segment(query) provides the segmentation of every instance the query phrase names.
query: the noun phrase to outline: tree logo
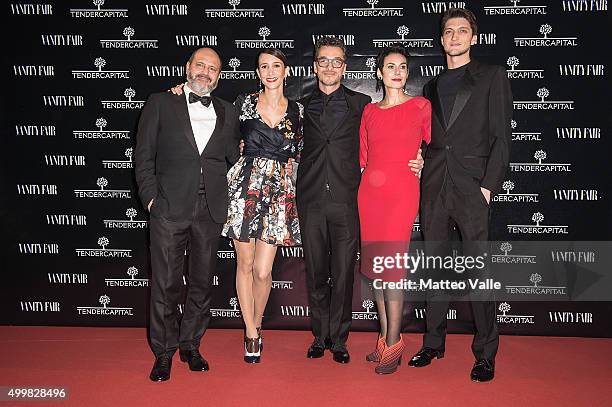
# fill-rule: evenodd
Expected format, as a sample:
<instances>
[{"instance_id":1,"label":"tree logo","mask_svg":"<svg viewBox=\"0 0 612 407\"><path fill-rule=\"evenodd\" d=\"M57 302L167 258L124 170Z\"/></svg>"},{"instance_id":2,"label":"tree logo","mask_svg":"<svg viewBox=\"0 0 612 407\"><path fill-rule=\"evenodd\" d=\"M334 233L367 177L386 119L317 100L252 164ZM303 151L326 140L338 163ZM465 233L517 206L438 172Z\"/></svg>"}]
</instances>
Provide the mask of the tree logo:
<instances>
[{"instance_id":1,"label":"tree logo","mask_svg":"<svg viewBox=\"0 0 612 407\"><path fill-rule=\"evenodd\" d=\"M542 213L538 212L534 213L533 214L531 220L536 223L536 226L541 226L540 223L541 222L544 220L544 217Z\"/></svg>"},{"instance_id":2,"label":"tree logo","mask_svg":"<svg viewBox=\"0 0 612 407\"><path fill-rule=\"evenodd\" d=\"M375 7L375 5L379 3L379 0L366 0L367 4L369 4L373 10Z\"/></svg>"},{"instance_id":3,"label":"tree logo","mask_svg":"<svg viewBox=\"0 0 612 407\"><path fill-rule=\"evenodd\" d=\"M93 0L93 5L97 7L97 10L101 10L101 6L104 5L105 1L106 0Z\"/></svg>"},{"instance_id":4,"label":"tree logo","mask_svg":"<svg viewBox=\"0 0 612 407\"><path fill-rule=\"evenodd\" d=\"M126 38L127 36L127 41L131 41L131 37L133 37L135 33L135 31L132 27L128 26L123 29L123 34Z\"/></svg>"},{"instance_id":5,"label":"tree logo","mask_svg":"<svg viewBox=\"0 0 612 407\"><path fill-rule=\"evenodd\" d=\"M534 153L534 157L537 161L538 159L538 165L542 165L542 160L546 159L547 155L545 151L543 150L538 150Z\"/></svg>"},{"instance_id":6,"label":"tree logo","mask_svg":"<svg viewBox=\"0 0 612 407\"><path fill-rule=\"evenodd\" d=\"M106 250L106 246L110 243L109 242L108 238L107 238L103 236L98 239L98 245L102 246L102 250Z\"/></svg>"},{"instance_id":7,"label":"tree logo","mask_svg":"<svg viewBox=\"0 0 612 407\"><path fill-rule=\"evenodd\" d=\"M504 317L509 310L510 312L511 307L507 302L504 302L500 304L498 308L499 311L503 313L502 314Z\"/></svg>"},{"instance_id":8,"label":"tree logo","mask_svg":"<svg viewBox=\"0 0 612 407\"><path fill-rule=\"evenodd\" d=\"M365 64L370 70L370 72L374 72L374 69L376 65L376 58L374 57L370 57L366 60Z\"/></svg>"},{"instance_id":9,"label":"tree logo","mask_svg":"<svg viewBox=\"0 0 612 407\"><path fill-rule=\"evenodd\" d=\"M133 149L134 148L130 147L125 150L124 154L128 159L130 162L132 161Z\"/></svg>"},{"instance_id":10,"label":"tree logo","mask_svg":"<svg viewBox=\"0 0 612 407\"><path fill-rule=\"evenodd\" d=\"M366 312L368 313L372 312L370 311L374 306L373 300L367 299L362 302L362 308L366 309Z\"/></svg>"},{"instance_id":11,"label":"tree logo","mask_svg":"<svg viewBox=\"0 0 612 407\"><path fill-rule=\"evenodd\" d=\"M512 249L513 248L511 243L507 242L503 242L500 246L500 250L504 252L504 256L508 256L508 251L509 253Z\"/></svg>"},{"instance_id":12,"label":"tree logo","mask_svg":"<svg viewBox=\"0 0 612 407\"><path fill-rule=\"evenodd\" d=\"M98 127L100 132L103 132L105 127L107 126L107 121L103 118L98 118L97 120L96 118L95 126Z\"/></svg>"},{"instance_id":13,"label":"tree logo","mask_svg":"<svg viewBox=\"0 0 612 407\"><path fill-rule=\"evenodd\" d=\"M531 274L529 281L533 283L534 285L534 287L538 287L538 283L542 281L542 277L541 275L537 273L532 273L534 274Z\"/></svg>"},{"instance_id":14,"label":"tree logo","mask_svg":"<svg viewBox=\"0 0 612 407\"><path fill-rule=\"evenodd\" d=\"M233 311L237 311L238 302L236 297L232 297L229 301L229 305L233 307Z\"/></svg>"},{"instance_id":15,"label":"tree logo","mask_svg":"<svg viewBox=\"0 0 612 407\"><path fill-rule=\"evenodd\" d=\"M258 35L262 37L262 41L266 41L266 37L268 37L271 33L270 29L268 27L264 26L259 28Z\"/></svg>"},{"instance_id":16,"label":"tree logo","mask_svg":"<svg viewBox=\"0 0 612 407\"><path fill-rule=\"evenodd\" d=\"M100 57L99 57L94 60L94 66L98 68L98 72L99 70L101 72L103 67L106 66L106 62L104 58Z\"/></svg>"},{"instance_id":17,"label":"tree logo","mask_svg":"<svg viewBox=\"0 0 612 407\"><path fill-rule=\"evenodd\" d=\"M128 208L126 211L126 216L130 218L130 221L134 221L134 219L133 219L137 214L137 213L136 209L132 208Z\"/></svg>"},{"instance_id":18,"label":"tree logo","mask_svg":"<svg viewBox=\"0 0 612 407\"><path fill-rule=\"evenodd\" d=\"M552 27L548 24L544 24L540 26L539 32L543 35L545 39L547 39L549 34L552 32Z\"/></svg>"},{"instance_id":19,"label":"tree logo","mask_svg":"<svg viewBox=\"0 0 612 407\"><path fill-rule=\"evenodd\" d=\"M397 34L401 36L401 40L403 41L405 40L405 36L409 34L410 31L408 27L404 25L400 25L402 26L399 26L396 32L397 32Z\"/></svg>"},{"instance_id":20,"label":"tree logo","mask_svg":"<svg viewBox=\"0 0 612 407\"><path fill-rule=\"evenodd\" d=\"M235 72L237 68L241 65L241 61L238 58L234 57L229 60L229 66L234 69L232 70Z\"/></svg>"},{"instance_id":21,"label":"tree logo","mask_svg":"<svg viewBox=\"0 0 612 407\"><path fill-rule=\"evenodd\" d=\"M506 194L510 195L510 191L514 189L515 185L512 181L506 180L502 185L502 189L506 190Z\"/></svg>"},{"instance_id":22,"label":"tree logo","mask_svg":"<svg viewBox=\"0 0 612 407\"><path fill-rule=\"evenodd\" d=\"M110 297L105 294L99 297L99 303L103 305L103 308L107 308L107 306L110 302Z\"/></svg>"},{"instance_id":23,"label":"tree logo","mask_svg":"<svg viewBox=\"0 0 612 407\"><path fill-rule=\"evenodd\" d=\"M516 56L512 56L507 59L507 64L512 70L516 69L514 68L519 65L519 60Z\"/></svg>"},{"instance_id":24,"label":"tree logo","mask_svg":"<svg viewBox=\"0 0 612 407\"><path fill-rule=\"evenodd\" d=\"M99 179L98 177L96 184L101 188L99 189L104 190L104 186L105 188L108 184L108 180L106 178L102 177L100 177Z\"/></svg>"},{"instance_id":25,"label":"tree logo","mask_svg":"<svg viewBox=\"0 0 612 407\"><path fill-rule=\"evenodd\" d=\"M124 96L129 99L127 100L130 102L131 102L133 97L135 97L136 93L134 89L130 88L126 88L124 92Z\"/></svg>"},{"instance_id":26,"label":"tree logo","mask_svg":"<svg viewBox=\"0 0 612 407\"><path fill-rule=\"evenodd\" d=\"M538 90L536 94L540 99L541 97L541 102L545 102L545 98L549 96L550 94L549 90L546 88L545 87L538 89Z\"/></svg>"},{"instance_id":27,"label":"tree logo","mask_svg":"<svg viewBox=\"0 0 612 407\"><path fill-rule=\"evenodd\" d=\"M132 266L127 269L127 274L132 278L130 279L134 279L137 274L138 274L138 270L136 267Z\"/></svg>"},{"instance_id":28,"label":"tree logo","mask_svg":"<svg viewBox=\"0 0 612 407\"><path fill-rule=\"evenodd\" d=\"M228 1L229 5L233 7L233 10L236 10L236 8L240 3L242 1L238 0L230 0Z\"/></svg>"}]
</instances>

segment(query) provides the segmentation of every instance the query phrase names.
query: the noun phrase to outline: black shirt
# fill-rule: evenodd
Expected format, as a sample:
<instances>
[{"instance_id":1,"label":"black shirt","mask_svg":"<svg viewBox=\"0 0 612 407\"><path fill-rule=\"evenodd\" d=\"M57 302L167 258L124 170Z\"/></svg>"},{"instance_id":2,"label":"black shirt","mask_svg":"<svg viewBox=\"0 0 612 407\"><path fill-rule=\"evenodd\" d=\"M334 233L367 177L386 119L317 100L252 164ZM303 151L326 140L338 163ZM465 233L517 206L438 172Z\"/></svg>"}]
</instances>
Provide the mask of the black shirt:
<instances>
[{"instance_id":1,"label":"black shirt","mask_svg":"<svg viewBox=\"0 0 612 407\"><path fill-rule=\"evenodd\" d=\"M438 79L437 84L437 89L444 116L445 124L448 124L453 109L455 98L464 75L469 63L458 68L445 70Z\"/></svg>"},{"instance_id":2,"label":"black shirt","mask_svg":"<svg viewBox=\"0 0 612 407\"><path fill-rule=\"evenodd\" d=\"M320 91L320 90L314 94L308 106L308 110L314 120L318 120L324 133L328 137L339 124L341 120L348 111L348 106L342 85L341 85L337 90L328 95Z\"/></svg>"}]
</instances>

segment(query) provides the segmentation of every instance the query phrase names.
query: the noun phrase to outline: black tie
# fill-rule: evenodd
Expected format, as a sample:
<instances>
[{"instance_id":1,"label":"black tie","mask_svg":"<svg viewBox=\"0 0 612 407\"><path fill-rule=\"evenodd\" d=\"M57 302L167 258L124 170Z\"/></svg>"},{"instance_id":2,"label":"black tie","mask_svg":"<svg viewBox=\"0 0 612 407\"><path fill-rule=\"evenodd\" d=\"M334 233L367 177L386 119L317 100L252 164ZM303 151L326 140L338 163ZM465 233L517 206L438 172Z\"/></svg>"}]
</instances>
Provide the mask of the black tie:
<instances>
[{"instance_id":1,"label":"black tie","mask_svg":"<svg viewBox=\"0 0 612 407\"><path fill-rule=\"evenodd\" d=\"M189 95L189 103L195 103L199 101L200 102L206 107L209 107L211 102L211 97L209 96L199 96L192 92Z\"/></svg>"}]
</instances>

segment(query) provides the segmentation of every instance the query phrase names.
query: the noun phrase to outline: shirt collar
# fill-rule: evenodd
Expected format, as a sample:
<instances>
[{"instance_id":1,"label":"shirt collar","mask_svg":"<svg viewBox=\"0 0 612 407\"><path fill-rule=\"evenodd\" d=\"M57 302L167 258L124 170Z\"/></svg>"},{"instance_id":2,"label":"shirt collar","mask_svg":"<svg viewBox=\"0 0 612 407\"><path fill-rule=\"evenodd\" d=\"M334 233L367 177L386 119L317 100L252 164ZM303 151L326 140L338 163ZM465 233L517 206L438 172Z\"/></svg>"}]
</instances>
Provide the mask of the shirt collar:
<instances>
[{"instance_id":1,"label":"shirt collar","mask_svg":"<svg viewBox=\"0 0 612 407\"><path fill-rule=\"evenodd\" d=\"M188 82L185 82L184 87L183 85L183 90L187 101L189 101L189 94L191 93L195 93L189 86ZM204 96L210 96L210 93L205 93L207 94L201 95ZM212 104L211 105L212 107Z\"/></svg>"},{"instance_id":2,"label":"shirt collar","mask_svg":"<svg viewBox=\"0 0 612 407\"><path fill-rule=\"evenodd\" d=\"M341 85L340 87L331 93L330 94L326 94L319 89L318 88L321 99L325 102L326 101L328 102L332 100L339 99L344 99L345 97L343 86Z\"/></svg>"}]
</instances>

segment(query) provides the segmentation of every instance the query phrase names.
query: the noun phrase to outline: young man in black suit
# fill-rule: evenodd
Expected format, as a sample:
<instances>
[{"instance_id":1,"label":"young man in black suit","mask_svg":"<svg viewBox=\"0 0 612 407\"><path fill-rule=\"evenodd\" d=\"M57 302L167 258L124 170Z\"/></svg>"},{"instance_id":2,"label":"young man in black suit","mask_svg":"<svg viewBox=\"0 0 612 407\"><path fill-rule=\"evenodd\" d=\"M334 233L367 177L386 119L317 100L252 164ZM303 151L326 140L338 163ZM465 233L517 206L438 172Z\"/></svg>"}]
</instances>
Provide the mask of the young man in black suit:
<instances>
[{"instance_id":1,"label":"young man in black suit","mask_svg":"<svg viewBox=\"0 0 612 407\"><path fill-rule=\"evenodd\" d=\"M178 347L181 360L187 362L191 371L207 371L210 367L199 351L200 342L209 322L212 281L221 229L227 215L228 195L226 176L228 165L236 162L239 156L238 146L239 138L238 121L233 105L210 94L217 86L222 65L219 55L209 47L195 50L185 67L187 80L182 96L168 92L154 93L149 98L140 117L135 155L135 170L141 201L150 211L150 245L152 272L150 315L150 343L156 359L149 378L153 381L164 381L170 378L172 357ZM183 280L185 251L189 247L189 254L187 295L182 320L177 309Z\"/></svg>"},{"instance_id":2,"label":"young man in black suit","mask_svg":"<svg viewBox=\"0 0 612 407\"><path fill-rule=\"evenodd\" d=\"M312 328L314 340L307 352L307 358L321 358L326 348L332 350L334 362L349 363L350 356L346 346L352 315L352 301L354 273L359 243L359 221L357 203L357 193L361 175L359 160L359 131L363 109L371 100L370 96L350 90L340 83L346 67L346 47L339 37L321 37L315 44L315 60L313 64L318 81L314 92L300 100L305 108L304 127L304 147L298 169L296 197L305 258ZM414 171L418 173L424 164L419 153L418 159L411 162Z\"/></svg>"},{"instance_id":3,"label":"young man in black suit","mask_svg":"<svg viewBox=\"0 0 612 407\"><path fill-rule=\"evenodd\" d=\"M473 13L465 9L449 9L442 18L441 31L441 42L446 55L447 69L424 86L424 95L432 102L432 139L425 154L427 164L422 175L421 227L425 241L442 243L450 240L453 225L460 231L465 255L482 255L480 251L488 237L490 196L499 189L508 165L511 135L512 98L510 86L504 68L480 63L470 58L470 47L476 43L477 26ZM470 378L475 381L488 381L494 378L495 358L499 342L495 305L490 297L484 299L473 292L470 296L476 331L472 347L476 360ZM449 295L441 291L429 291L427 298L427 326L422 349L410 360L409 365L419 367L428 365L433 358L440 358L444 356L446 329L446 316L449 305Z\"/></svg>"}]
</instances>

